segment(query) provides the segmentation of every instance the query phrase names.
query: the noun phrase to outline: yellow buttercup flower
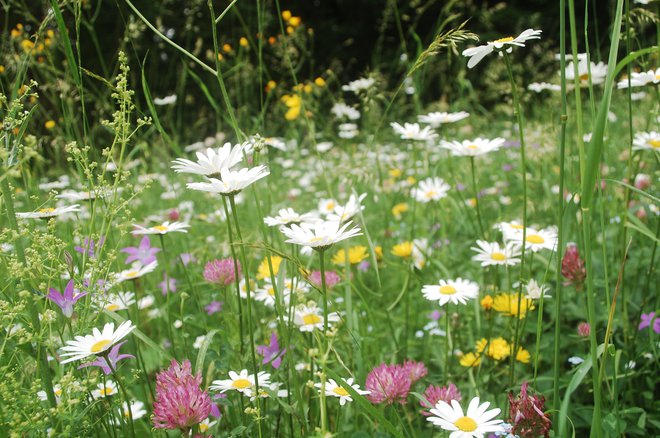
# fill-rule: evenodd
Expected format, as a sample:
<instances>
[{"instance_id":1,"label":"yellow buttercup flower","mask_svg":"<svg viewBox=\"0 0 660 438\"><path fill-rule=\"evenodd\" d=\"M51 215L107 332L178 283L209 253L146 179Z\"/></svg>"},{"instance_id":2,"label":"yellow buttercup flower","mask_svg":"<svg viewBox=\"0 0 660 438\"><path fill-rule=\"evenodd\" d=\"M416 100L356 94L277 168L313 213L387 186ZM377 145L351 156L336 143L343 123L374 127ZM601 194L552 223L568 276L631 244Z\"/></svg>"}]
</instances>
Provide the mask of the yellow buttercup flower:
<instances>
[{"instance_id":1,"label":"yellow buttercup flower","mask_svg":"<svg viewBox=\"0 0 660 438\"><path fill-rule=\"evenodd\" d=\"M355 246L348 249L348 262L352 265L358 264L364 260L368 257L367 247L363 246ZM346 255L344 249L339 249L332 258L332 262L337 265L344 265L346 262Z\"/></svg>"},{"instance_id":2,"label":"yellow buttercup flower","mask_svg":"<svg viewBox=\"0 0 660 438\"><path fill-rule=\"evenodd\" d=\"M326 81L321 77L316 77L314 81L315 85L319 87L323 87L326 85Z\"/></svg>"},{"instance_id":3,"label":"yellow buttercup flower","mask_svg":"<svg viewBox=\"0 0 660 438\"><path fill-rule=\"evenodd\" d=\"M242 36L239 40L239 45L242 47L248 47L249 44L247 38L243 37Z\"/></svg>"},{"instance_id":4,"label":"yellow buttercup flower","mask_svg":"<svg viewBox=\"0 0 660 438\"><path fill-rule=\"evenodd\" d=\"M268 92L270 92L277 87L277 83L275 81L271 80L269 80L266 85L265 87L265 91Z\"/></svg>"},{"instance_id":5,"label":"yellow buttercup flower","mask_svg":"<svg viewBox=\"0 0 660 438\"><path fill-rule=\"evenodd\" d=\"M484 310L491 310L493 306L493 299L491 295L487 295L481 300L480 304Z\"/></svg>"},{"instance_id":6,"label":"yellow buttercup flower","mask_svg":"<svg viewBox=\"0 0 660 438\"><path fill-rule=\"evenodd\" d=\"M484 353L484 349L486 355L496 360L502 360L509 356L511 348L506 340L501 337L490 339L490 343L484 338L476 342L475 348L478 353Z\"/></svg>"},{"instance_id":7,"label":"yellow buttercup flower","mask_svg":"<svg viewBox=\"0 0 660 438\"><path fill-rule=\"evenodd\" d=\"M227 43L222 46L222 50L226 53L231 53L233 51L233 47L229 44Z\"/></svg>"},{"instance_id":8,"label":"yellow buttercup flower","mask_svg":"<svg viewBox=\"0 0 660 438\"><path fill-rule=\"evenodd\" d=\"M403 213L408 211L409 207L407 203L399 203L394 206L391 211L393 215L397 220L401 219Z\"/></svg>"},{"instance_id":9,"label":"yellow buttercup flower","mask_svg":"<svg viewBox=\"0 0 660 438\"><path fill-rule=\"evenodd\" d=\"M402 170L397 168L393 168L389 170L389 173L392 178L399 178L402 174Z\"/></svg>"},{"instance_id":10,"label":"yellow buttercup flower","mask_svg":"<svg viewBox=\"0 0 660 438\"><path fill-rule=\"evenodd\" d=\"M51 130L56 126L56 122L52 120L49 120L45 122L44 127L49 130Z\"/></svg>"},{"instance_id":11,"label":"yellow buttercup flower","mask_svg":"<svg viewBox=\"0 0 660 438\"><path fill-rule=\"evenodd\" d=\"M516 355L516 360L522 363L527 364L530 362L531 355L530 355L529 351L528 351L521 347L519 347L518 352Z\"/></svg>"},{"instance_id":12,"label":"yellow buttercup flower","mask_svg":"<svg viewBox=\"0 0 660 438\"><path fill-rule=\"evenodd\" d=\"M283 20L287 21L291 19L292 15L291 11L289 10L284 10L281 14Z\"/></svg>"},{"instance_id":13,"label":"yellow buttercup flower","mask_svg":"<svg viewBox=\"0 0 660 438\"><path fill-rule=\"evenodd\" d=\"M295 16L293 16L288 19L288 24L293 27L297 27L301 24L302 20L301 17Z\"/></svg>"},{"instance_id":14,"label":"yellow buttercup flower","mask_svg":"<svg viewBox=\"0 0 660 438\"><path fill-rule=\"evenodd\" d=\"M378 261L382 260L383 255L383 251L382 246L379 245L374 247L374 252Z\"/></svg>"},{"instance_id":15,"label":"yellow buttercup flower","mask_svg":"<svg viewBox=\"0 0 660 438\"><path fill-rule=\"evenodd\" d=\"M522 320L526 315L527 311L532 310L535 308L532 300L521 297L520 302L520 310L518 307L518 294L514 293L503 293L495 296L493 303L493 309L496 311L508 316L517 316Z\"/></svg>"},{"instance_id":16,"label":"yellow buttercup flower","mask_svg":"<svg viewBox=\"0 0 660 438\"><path fill-rule=\"evenodd\" d=\"M392 249L391 253L396 256L403 258L407 258L411 257L413 249L413 245L411 241L407 241L402 243L395 245Z\"/></svg>"},{"instance_id":17,"label":"yellow buttercup flower","mask_svg":"<svg viewBox=\"0 0 660 438\"><path fill-rule=\"evenodd\" d=\"M481 362L481 360L480 356L472 352L468 352L470 353L463 354L460 358L459 362L461 366L466 367L474 367L478 366Z\"/></svg>"},{"instance_id":18,"label":"yellow buttercup flower","mask_svg":"<svg viewBox=\"0 0 660 438\"><path fill-rule=\"evenodd\" d=\"M268 262L268 256L260 264L256 276L257 280L262 280L271 277L271 273ZM270 256L270 260L273 271L272 274L273 276L277 276L281 262L283 261L282 257L273 255L274 256Z\"/></svg>"},{"instance_id":19,"label":"yellow buttercup flower","mask_svg":"<svg viewBox=\"0 0 660 438\"><path fill-rule=\"evenodd\" d=\"M290 121L294 120L298 118L301 112L302 106L302 100L300 96L296 94L290 95L287 94L281 97L282 102L289 108L285 114L285 119Z\"/></svg>"}]
</instances>

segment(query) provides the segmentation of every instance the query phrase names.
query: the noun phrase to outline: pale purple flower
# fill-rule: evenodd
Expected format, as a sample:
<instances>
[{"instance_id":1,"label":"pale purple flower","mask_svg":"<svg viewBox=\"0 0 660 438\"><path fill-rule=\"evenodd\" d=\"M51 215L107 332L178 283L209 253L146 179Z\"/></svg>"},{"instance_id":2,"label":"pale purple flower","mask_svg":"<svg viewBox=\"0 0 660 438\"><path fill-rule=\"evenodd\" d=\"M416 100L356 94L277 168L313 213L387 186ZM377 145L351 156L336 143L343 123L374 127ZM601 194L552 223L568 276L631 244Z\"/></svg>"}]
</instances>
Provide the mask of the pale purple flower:
<instances>
[{"instance_id":1,"label":"pale purple flower","mask_svg":"<svg viewBox=\"0 0 660 438\"><path fill-rule=\"evenodd\" d=\"M172 278L168 278L167 274L163 272L163 279L158 285L162 292L162 295L167 295L168 291L173 293L177 291L177 285L178 281L176 279Z\"/></svg>"},{"instance_id":2,"label":"pale purple flower","mask_svg":"<svg viewBox=\"0 0 660 438\"><path fill-rule=\"evenodd\" d=\"M209 316L222 310L223 302L219 301L212 301L207 305L205 306L205 310L206 312Z\"/></svg>"},{"instance_id":3,"label":"pale purple flower","mask_svg":"<svg viewBox=\"0 0 660 438\"><path fill-rule=\"evenodd\" d=\"M462 397L461 393L453 383L449 383L449 385L443 387L439 386L429 385L423 394L426 401L420 401L420 405L425 409L421 411L422 415L427 416L433 415L428 411L436 405L438 401L444 401L445 403L450 404L452 400L461 401Z\"/></svg>"},{"instance_id":4,"label":"pale purple flower","mask_svg":"<svg viewBox=\"0 0 660 438\"><path fill-rule=\"evenodd\" d=\"M281 366L282 358L286 351L286 349L280 350L279 342L278 341L276 332L272 332L269 343L268 345L260 345L256 346L256 352L263 356L262 364L266 364L270 363L273 367L273 368L277 369Z\"/></svg>"},{"instance_id":5,"label":"pale purple flower","mask_svg":"<svg viewBox=\"0 0 660 438\"><path fill-rule=\"evenodd\" d=\"M152 248L149 237L145 235L141 240L138 247L127 247L120 250L123 252L129 254L129 256L125 261L126 264L130 264L135 261L139 261L143 265L147 265L157 260L155 255L162 250L159 248Z\"/></svg>"},{"instance_id":6,"label":"pale purple flower","mask_svg":"<svg viewBox=\"0 0 660 438\"><path fill-rule=\"evenodd\" d=\"M95 251L98 251L103 245L106 238L102 235L96 245L93 239L85 238L84 239L83 245L74 247L75 251L82 254L87 253L89 258L95 258Z\"/></svg>"},{"instance_id":7,"label":"pale purple flower","mask_svg":"<svg viewBox=\"0 0 660 438\"><path fill-rule=\"evenodd\" d=\"M173 359L170 368L157 374L156 379L156 399L154 403L153 424L156 429L179 429L183 435L187 436L192 427L200 423L208 417L213 409L209 394L200 388L202 378L200 372L193 376L191 370L191 364L189 360L184 360L180 365Z\"/></svg>"},{"instance_id":8,"label":"pale purple flower","mask_svg":"<svg viewBox=\"0 0 660 438\"><path fill-rule=\"evenodd\" d=\"M92 362L85 363L79 366L78 369L93 366L97 366L101 368L105 375L110 375L113 369L117 369L117 363L121 360L131 358L135 358L135 356L128 354L119 354L119 348L127 341L123 341L123 342L116 344L110 351L107 356L107 359L109 359L109 364L105 357L101 356L97 356L96 360Z\"/></svg>"},{"instance_id":9,"label":"pale purple flower","mask_svg":"<svg viewBox=\"0 0 660 438\"><path fill-rule=\"evenodd\" d=\"M366 378L365 387L371 393L366 397L373 403L385 403L389 405L395 403L405 404L410 390L411 382L408 374L404 368L398 365L391 365L381 364L370 372Z\"/></svg>"},{"instance_id":10,"label":"pale purple flower","mask_svg":"<svg viewBox=\"0 0 660 438\"><path fill-rule=\"evenodd\" d=\"M234 260L230 258L223 259L217 259L207 263L204 269L203 274L204 279L209 282L226 286L235 282L237 278L241 278L241 266L239 262L236 262L238 267L238 275L236 275L235 270Z\"/></svg>"},{"instance_id":11,"label":"pale purple flower","mask_svg":"<svg viewBox=\"0 0 660 438\"><path fill-rule=\"evenodd\" d=\"M88 294L88 292L84 292L76 294L74 292L74 282L72 278L67 284L64 290L63 294L51 287L46 298L50 300L60 307L65 317L70 318L72 317L74 304L81 298Z\"/></svg>"},{"instance_id":12,"label":"pale purple flower","mask_svg":"<svg viewBox=\"0 0 660 438\"><path fill-rule=\"evenodd\" d=\"M370 263L368 261L364 260L365 261L360 262L358 266L358 270L359 270L362 272L366 272L368 271L370 267Z\"/></svg>"},{"instance_id":13,"label":"pale purple flower","mask_svg":"<svg viewBox=\"0 0 660 438\"><path fill-rule=\"evenodd\" d=\"M326 289L330 289L341 281L341 277L337 273L333 271L325 271ZM309 276L309 280L312 284L318 288L322 288L321 275L320 271L313 271Z\"/></svg>"},{"instance_id":14,"label":"pale purple flower","mask_svg":"<svg viewBox=\"0 0 660 438\"><path fill-rule=\"evenodd\" d=\"M193 263L197 261L193 254L189 253L181 253L180 256L181 262L183 263L184 267L186 267L191 263Z\"/></svg>"},{"instance_id":15,"label":"pale purple flower","mask_svg":"<svg viewBox=\"0 0 660 438\"><path fill-rule=\"evenodd\" d=\"M641 315L641 320L639 324L638 329L639 330L652 326L654 332L660 335L660 317L656 319L656 312L649 312L651 313Z\"/></svg>"}]
</instances>

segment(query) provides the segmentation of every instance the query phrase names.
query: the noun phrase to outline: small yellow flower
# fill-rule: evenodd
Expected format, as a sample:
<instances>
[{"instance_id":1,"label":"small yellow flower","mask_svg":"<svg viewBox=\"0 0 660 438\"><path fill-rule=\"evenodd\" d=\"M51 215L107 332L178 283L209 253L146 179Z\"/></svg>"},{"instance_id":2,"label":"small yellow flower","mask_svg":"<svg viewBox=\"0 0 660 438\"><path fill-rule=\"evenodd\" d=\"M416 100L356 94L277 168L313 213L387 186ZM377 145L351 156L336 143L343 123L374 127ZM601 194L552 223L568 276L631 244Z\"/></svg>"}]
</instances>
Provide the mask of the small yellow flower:
<instances>
[{"instance_id":1,"label":"small yellow flower","mask_svg":"<svg viewBox=\"0 0 660 438\"><path fill-rule=\"evenodd\" d=\"M248 47L249 45L247 38L243 37L242 36L239 40L239 45L242 47Z\"/></svg>"},{"instance_id":2,"label":"small yellow flower","mask_svg":"<svg viewBox=\"0 0 660 438\"><path fill-rule=\"evenodd\" d=\"M490 339L490 343L484 338L476 342L475 348L478 353L482 353L487 349L485 352L486 355L496 360L502 360L509 356L511 348L506 340L501 337Z\"/></svg>"},{"instance_id":3,"label":"small yellow flower","mask_svg":"<svg viewBox=\"0 0 660 438\"><path fill-rule=\"evenodd\" d=\"M389 173L392 178L399 178L402 174L402 170L397 168L393 168L389 170Z\"/></svg>"},{"instance_id":4,"label":"small yellow flower","mask_svg":"<svg viewBox=\"0 0 660 438\"><path fill-rule=\"evenodd\" d=\"M227 43L222 46L222 50L226 53L231 53L233 51L233 47L229 44Z\"/></svg>"},{"instance_id":5,"label":"small yellow flower","mask_svg":"<svg viewBox=\"0 0 660 438\"><path fill-rule=\"evenodd\" d=\"M46 33L47 37L52 38L54 38L55 34L53 30L52 29L48 29Z\"/></svg>"},{"instance_id":6,"label":"small yellow flower","mask_svg":"<svg viewBox=\"0 0 660 438\"><path fill-rule=\"evenodd\" d=\"M467 206L472 207L476 207L477 203L477 199L475 198L467 198L465 202Z\"/></svg>"},{"instance_id":7,"label":"small yellow flower","mask_svg":"<svg viewBox=\"0 0 660 438\"><path fill-rule=\"evenodd\" d=\"M271 277L271 273L268 262L268 256L260 263L256 276L257 280L262 280ZM270 261L273 269L272 276L277 276L278 274L280 265L282 261L282 257L272 255L274 256L270 256Z\"/></svg>"},{"instance_id":8,"label":"small yellow flower","mask_svg":"<svg viewBox=\"0 0 660 438\"><path fill-rule=\"evenodd\" d=\"M401 219L403 213L407 212L409 209L409 207L407 203L399 203L394 206L391 211L393 215L397 220Z\"/></svg>"},{"instance_id":9,"label":"small yellow flower","mask_svg":"<svg viewBox=\"0 0 660 438\"><path fill-rule=\"evenodd\" d=\"M527 364L530 362L531 355L530 355L529 351L528 351L521 347L519 347L518 352L516 355L516 360L522 363Z\"/></svg>"},{"instance_id":10,"label":"small yellow flower","mask_svg":"<svg viewBox=\"0 0 660 438\"><path fill-rule=\"evenodd\" d=\"M217 57L218 61L222 61L224 58L222 54L220 53L218 53Z\"/></svg>"},{"instance_id":11,"label":"small yellow flower","mask_svg":"<svg viewBox=\"0 0 660 438\"><path fill-rule=\"evenodd\" d=\"M288 24L293 27L298 27L301 23L302 22L301 17L295 16L293 16L288 19Z\"/></svg>"},{"instance_id":12,"label":"small yellow flower","mask_svg":"<svg viewBox=\"0 0 660 438\"><path fill-rule=\"evenodd\" d=\"M382 246L379 245L374 247L374 252L376 256L377 261L378 261L382 260L383 256L383 251Z\"/></svg>"},{"instance_id":13,"label":"small yellow flower","mask_svg":"<svg viewBox=\"0 0 660 438\"><path fill-rule=\"evenodd\" d=\"M33 41L28 39L25 39L20 42L21 46L24 52L28 52L33 49L35 44L34 43Z\"/></svg>"},{"instance_id":14,"label":"small yellow flower","mask_svg":"<svg viewBox=\"0 0 660 438\"><path fill-rule=\"evenodd\" d=\"M461 366L466 367L475 367L479 365L481 361L481 360L480 356L476 355L475 353L469 352L470 353L463 354L460 358L459 362Z\"/></svg>"},{"instance_id":15,"label":"small yellow flower","mask_svg":"<svg viewBox=\"0 0 660 438\"><path fill-rule=\"evenodd\" d=\"M56 126L56 122L52 120L47 120L44 125L46 129L51 130Z\"/></svg>"},{"instance_id":16,"label":"small yellow flower","mask_svg":"<svg viewBox=\"0 0 660 438\"><path fill-rule=\"evenodd\" d=\"M289 10L284 10L281 15L282 15L283 20L288 21L291 19L292 15L291 11Z\"/></svg>"},{"instance_id":17,"label":"small yellow flower","mask_svg":"<svg viewBox=\"0 0 660 438\"><path fill-rule=\"evenodd\" d=\"M316 77L314 81L315 85L319 87L323 87L327 84L326 83L325 79L321 77Z\"/></svg>"},{"instance_id":18,"label":"small yellow flower","mask_svg":"<svg viewBox=\"0 0 660 438\"><path fill-rule=\"evenodd\" d=\"M487 295L480 301L481 307L485 310L491 310L493 306L493 299L491 295Z\"/></svg>"},{"instance_id":19,"label":"small yellow flower","mask_svg":"<svg viewBox=\"0 0 660 438\"><path fill-rule=\"evenodd\" d=\"M535 308L532 300L521 297L520 302L520 310L518 307L518 293L512 293L510 294L504 293L495 296L493 303L493 309L496 311L508 316L518 316L521 320L525 317L528 310L532 310Z\"/></svg>"},{"instance_id":20,"label":"small yellow flower","mask_svg":"<svg viewBox=\"0 0 660 438\"><path fill-rule=\"evenodd\" d=\"M275 44L277 40L276 41L276 37L272 36L268 38L268 42L270 45L274 45Z\"/></svg>"},{"instance_id":21,"label":"small yellow flower","mask_svg":"<svg viewBox=\"0 0 660 438\"><path fill-rule=\"evenodd\" d=\"M413 249L413 245L411 241L407 241L402 243L395 245L392 249L391 253L398 257L405 258L409 258L412 254Z\"/></svg>"},{"instance_id":22,"label":"small yellow flower","mask_svg":"<svg viewBox=\"0 0 660 438\"><path fill-rule=\"evenodd\" d=\"M287 34L289 34L289 35L293 33L294 32L294 28L291 26L287 26L286 29Z\"/></svg>"},{"instance_id":23,"label":"small yellow flower","mask_svg":"<svg viewBox=\"0 0 660 438\"><path fill-rule=\"evenodd\" d=\"M408 176L406 179L406 182L410 185L411 185L415 184L417 180L412 176Z\"/></svg>"},{"instance_id":24,"label":"small yellow flower","mask_svg":"<svg viewBox=\"0 0 660 438\"><path fill-rule=\"evenodd\" d=\"M0 65L0 74L4 73L5 71L5 67L2 65Z\"/></svg>"},{"instance_id":25,"label":"small yellow flower","mask_svg":"<svg viewBox=\"0 0 660 438\"><path fill-rule=\"evenodd\" d=\"M303 91L308 94L312 92L313 90L313 88L311 84L305 84L303 88Z\"/></svg>"},{"instance_id":26,"label":"small yellow flower","mask_svg":"<svg viewBox=\"0 0 660 438\"><path fill-rule=\"evenodd\" d=\"M348 260L351 265L357 264L368 258L367 247L363 246L355 246L348 249ZM332 262L336 265L344 265L346 262L346 255L344 249L339 249L332 258Z\"/></svg>"},{"instance_id":27,"label":"small yellow flower","mask_svg":"<svg viewBox=\"0 0 660 438\"><path fill-rule=\"evenodd\" d=\"M269 80L266 85L265 87L265 91L268 92L269 92L276 88L277 84L275 81L271 80Z\"/></svg>"}]
</instances>

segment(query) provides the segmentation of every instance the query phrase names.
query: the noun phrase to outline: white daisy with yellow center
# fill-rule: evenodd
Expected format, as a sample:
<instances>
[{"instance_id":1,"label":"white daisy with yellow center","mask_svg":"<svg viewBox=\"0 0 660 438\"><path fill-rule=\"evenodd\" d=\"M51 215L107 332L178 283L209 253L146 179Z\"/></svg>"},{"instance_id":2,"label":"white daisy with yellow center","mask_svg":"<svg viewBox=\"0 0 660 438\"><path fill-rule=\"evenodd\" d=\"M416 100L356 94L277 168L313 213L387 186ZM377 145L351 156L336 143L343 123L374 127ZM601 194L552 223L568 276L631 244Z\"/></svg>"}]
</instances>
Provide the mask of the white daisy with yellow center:
<instances>
[{"instance_id":1,"label":"white daisy with yellow center","mask_svg":"<svg viewBox=\"0 0 660 438\"><path fill-rule=\"evenodd\" d=\"M237 391L249 397L253 397L256 387L257 382L260 387L268 386L270 383L270 373L259 372L255 378L255 374L250 374L247 369L244 369L239 372L232 371L228 371L229 379L220 380L216 380L211 383L210 390L219 391L222 393L229 391Z\"/></svg>"},{"instance_id":2,"label":"white daisy with yellow center","mask_svg":"<svg viewBox=\"0 0 660 438\"><path fill-rule=\"evenodd\" d=\"M505 142L504 138L487 139L478 137L472 140L454 141L441 141L440 146L451 151L452 155L457 156L472 156L470 157L480 156L499 149Z\"/></svg>"},{"instance_id":3,"label":"white daisy with yellow center","mask_svg":"<svg viewBox=\"0 0 660 438\"><path fill-rule=\"evenodd\" d=\"M491 403L487 402L480 404L479 398L475 397L470 402L468 406L467 412L464 413L458 401L451 399L451 405L443 401L438 401L434 408L429 410L432 415L426 420L445 430L451 432L449 438L483 438L486 434L491 432L496 433L505 431L501 420L495 419L502 411L498 408L487 410Z\"/></svg>"},{"instance_id":4,"label":"white daisy with yellow center","mask_svg":"<svg viewBox=\"0 0 660 438\"><path fill-rule=\"evenodd\" d=\"M511 266L520 263L520 249L512 242L508 242L506 245L502 246L497 242L487 242L479 239L476 243L478 247L472 247L471 249L478 253L472 257L472 260L481 262L481 267L505 265Z\"/></svg>"},{"instance_id":5,"label":"white daisy with yellow center","mask_svg":"<svg viewBox=\"0 0 660 438\"><path fill-rule=\"evenodd\" d=\"M196 152L197 162L181 158L174 160L172 168L178 173L185 173L201 175L210 177L220 175L221 170L224 168L230 169L242 161L246 144L238 144L233 146L228 142L221 147L216 149L210 148L203 152Z\"/></svg>"},{"instance_id":6,"label":"white daisy with yellow center","mask_svg":"<svg viewBox=\"0 0 660 438\"><path fill-rule=\"evenodd\" d=\"M431 285L424 285L422 288L422 293L427 300L436 301L442 306L450 302L454 304L465 304L468 300L476 298L479 292L479 288L478 284L472 281L463 279L459 277L453 280L440 280L439 284Z\"/></svg>"},{"instance_id":7,"label":"white daisy with yellow center","mask_svg":"<svg viewBox=\"0 0 660 438\"><path fill-rule=\"evenodd\" d=\"M580 59L577 65L577 71L579 82L581 87L587 87L590 81L592 85L598 85L604 83L607 73L607 65L602 62L597 64L585 59ZM571 83L574 82L576 66L572 60L566 67L565 72L566 80Z\"/></svg>"},{"instance_id":8,"label":"white daisy with yellow center","mask_svg":"<svg viewBox=\"0 0 660 438\"><path fill-rule=\"evenodd\" d=\"M470 116L469 112L461 111L459 112L450 113L444 112L433 112L423 115L418 115L418 121L422 123L428 123L431 127L436 128L440 127L442 124L453 123L464 119Z\"/></svg>"},{"instance_id":9,"label":"white daisy with yellow center","mask_svg":"<svg viewBox=\"0 0 660 438\"><path fill-rule=\"evenodd\" d=\"M60 362L63 364L86 358L93 355L100 355L110 348L120 340L127 336L135 327L130 320L124 321L115 331L114 323L106 323L101 332L98 328L94 328L91 335L81 336L76 336L75 340L70 340L66 342L66 346L62 347L60 355L67 358Z\"/></svg>"},{"instance_id":10,"label":"white daisy with yellow center","mask_svg":"<svg viewBox=\"0 0 660 438\"><path fill-rule=\"evenodd\" d=\"M635 135L633 142L633 150L650 150L660 152L660 132L652 131L648 132L640 132Z\"/></svg>"},{"instance_id":11,"label":"white daisy with yellow center","mask_svg":"<svg viewBox=\"0 0 660 438\"><path fill-rule=\"evenodd\" d=\"M127 292L120 292L98 296L95 301L97 307L111 312L114 312L127 309L136 302L134 293L129 291Z\"/></svg>"},{"instance_id":12,"label":"white daisy with yellow center","mask_svg":"<svg viewBox=\"0 0 660 438\"><path fill-rule=\"evenodd\" d=\"M80 211L80 206L77 204L65 207L45 207L33 212L17 212L16 215L17 218L28 219L48 219L60 216L67 213L76 212Z\"/></svg>"},{"instance_id":13,"label":"white daisy with yellow center","mask_svg":"<svg viewBox=\"0 0 660 438\"><path fill-rule=\"evenodd\" d=\"M430 126L428 126L423 128L422 129L418 123L404 123L403 126L393 121L390 125L393 129L395 133L399 135L401 139L405 140L422 141L428 141L432 140L437 137L437 135Z\"/></svg>"},{"instance_id":14,"label":"white daisy with yellow center","mask_svg":"<svg viewBox=\"0 0 660 438\"><path fill-rule=\"evenodd\" d=\"M102 382L97 385L97 389L92 391L92 398L97 399L107 397L117 394L118 390L116 384L112 380L108 380L104 383Z\"/></svg>"},{"instance_id":15,"label":"white daisy with yellow center","mask_svg":"<svg viewBox=\"0 0 660 438\"><path fill-rule=\"evenodd\" d=\"M300 332L311 332L315 329L323 330L324 326L324 318L320 309L313 303L309 305L301 305L296 308L294 316L294 322L299 328ZM335 312L328 314L328 323L340 321L339 315Z\"/></svg>"},{"instance_id":16,"label":"white daisy with yellow center","mask_svg":"<svg viewBox=\"0 0 660 438\"><path fill-rule=\"evenodd\" d=\"M290 228L288 227L281 228L280 231L288 238L287 243L292 243L304 246L308 246L319 251L327 249L333 244L358 235L362 234L359 227L354 226L349 229L352 222L343 223L335 221L320 221L312 224L310 223L292 224Z\"/></svg>"},{"instance_id":17,"label":"white daisy with yellow center","mask_svg":"<svg viewBox=\"0 0 660 438\"><path fill-rule=\"evenodd\" d=\"M431 177L433 178L428 178L419 182L418 187L411 190L411 194L419 203L428 203L433 201L437 201L447 196L447 193L451 187L441 178L437 177Z\"/></svg>"},{"instance_id":18,"label":"white daisy with yellow center","mask_svg":"<svg viewBox=\"0 0 660 438\"><path fill-rule=\"evenodd\" d=\"M522 246L524 240L526 250L530 250L533 252L537 252L543 249L554 250L556 249L558 238L556 229L552 228L546 228L541 230L537 230L533 228L527 228L524 233L522 229L516 232L511 232L504 235L504 238L507 243L511 242L520 247Z\"/></svg>"},{"instance_id":19,"label":"white daisy with yellow center","mask_svg":"<svg viewBox=\"0 0 660 438\"><path fill-rule=\"evenodd\" d=\"M143 265L139 262L134 262L131 268L114 274L114 282L118 283L130 280L134 280L154 271L158 265L158 261L154 261L146 265Z\"/></svg>"},{"instance_id":20,"label":"white daisy with yellow center","mask_svg":"<svg viewBox=\"0 0 660 438\"><path fill-rule=\"evenodd\" d=\"M257 289L254 296L255 300L262 302L269 307L275 307L276 299L278 299L276 295L276 289L268 277L263 286ZM283 285L277 288L278 295L280 296L282 301L285 306L288 306L291 294L291 288Z\"/></svg>"},{"instance_id":21,"label":"white daisy with yellow center","mask_svg":"<svg viewBox=\"0 0 660 438\"><path fill-rule=\"evenodd\" d=\"M147 414L144 403L138 400L134 400L129 404L124 402L121 407L116 413L124 417L124 421L128 421L132 416L133 422L143 417ZM121 426L122 422L115 418L112 423L116 426Z\"/></svg>"},{"instance_id":22,"label":"white daisy with yellow center","mask_svg":"<svg viewBox=\"0 0 660 438\"><path fill-rule=\"evenodd\" d=\"M180 222L172 222L166 221L162 223L154 226L149 227L145 227L135 224L132 225L136 228L131 233L135 235L156 234L161 235L167 234L173 232L178 232L187 233L187 228L191 227L188 223Z\"/></svg>"},{"instance_id":23,"label":"white daisy with yellow center","mask_svg":"<svg viewBox=\"0 0 660 438\"><path fill-rule=\"evenodd\" d=\"M340 386L334 379L329 379L325 384L325 395L327 396L338 397L340 405L343 406L348 402L352 402L353 400L351 395L345 387L351 387L356 392L361 395L366 395L372 393L367 390L361 390L359 384L353 384L354 378L343 379L342 377ZM322 391L322 383L315 383L315 387Z\"/></svg>"},{"instance_id":24,"label":"white daisy with yellow center","mask_svg":"<svg viewBox=\"0 0 660 438\"><path fill-rule=\"evenodd\" d=\"M252 168L242 168L236 171L225 168L222 169L218 177L209 177L209 182L195 183L187 183L187 189L202 191L219 194L226 196L234 196L255 182L269 175L268 168L262 164Z\"/></svg>"},{"instance_id":25,"label":"white daisy with yellow center","mask_svg":"<svg viewBox=\"0 0 660 438\"><path fill-rule=\"evenodd\" d=\"M467 63L468 68L472 68L478 64L484 57L495 51L502 55L502 51L509 53L513 50L513 46L524 47L526 41L534 39L539 39L542 32L541 30L536 30L529 28L516 37L509 36L487 42L486 45L483 45L467 49L462 52L463 56L469 57L468 64Z\"/></svg>"}]
</instances>

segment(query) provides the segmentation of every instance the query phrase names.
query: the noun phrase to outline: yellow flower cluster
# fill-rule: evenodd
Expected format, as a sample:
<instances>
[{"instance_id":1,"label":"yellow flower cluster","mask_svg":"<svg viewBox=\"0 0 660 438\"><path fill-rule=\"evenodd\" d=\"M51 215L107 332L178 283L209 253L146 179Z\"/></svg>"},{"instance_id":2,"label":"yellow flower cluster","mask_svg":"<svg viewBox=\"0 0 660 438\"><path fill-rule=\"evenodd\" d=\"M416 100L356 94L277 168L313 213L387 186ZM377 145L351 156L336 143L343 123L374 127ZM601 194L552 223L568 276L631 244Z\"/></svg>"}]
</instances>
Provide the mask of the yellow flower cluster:
<instances>
[{"instance_id":1,"label":"yellow flower cluster","mask_svg":"<svg viewBox=\"0 0 660 438\"><path fill-rule=\"evenodd\" d=\"M527 312L535 308L532 300L522 297L520 299L520 309L519 306L519 298L517 293L503 293L495 296L492 303L492 307L494 310L507 316L518 316L521 320L525 317Z\"/></svg>"},{"instance_id":2,"label":"yellow flower cluster","mask_svg":"<svg viewBox=\"0 0 660 438\"><path fill-rule=\"evenodd\" d=\"M281 262L283 261L282 257L272 255L274 256L266 256L260 264L256 276L257 280L262 280L271 277L271 273L268 261L268 257L270 257L270 264L272 267L272 275L277 276Z\"/></svg>"},{"instance_id":3,"label":"yellow flower cluster","mask_svg":"<svg viewBox=\"0 0 660 438\"><path fill-rule=\"evenodd\" d=\"M411 257L413 250L413 242L407 241L396 245L393 247L391 253L396 256L403 258L407 258Z\"/></svg>"},{"instance_id":4,"label":"yellow flower cluster","mask_svg":"<svg viewBox=\"0 0 660 438\"><path fill-rule=\"evenodd\" d=\"M513 346L508 341L501 337L491 338L489 342L485 337L475 343L475 352L470 352L462 355L459 360L460 365L464 367L476 367L481 363L481 359L484 355L497 361L502 361L508 358L512 354ZM516 356L516 360L521 363L528 364L531 356L530 352L519 346Z\"/></svg>"},{"instance_id":5,"label":"yellow flower cluster","mask_svg":"<svg viewBox=\"0 0 660 438\"><path fill-rule=\"evenodd\" d=\"M49 29L46 31L46 35L43 39L43 42L39 42L37 39L25 34L24 26L19 22L10 32L11 39L20 40L19 44L24 53L32 53L32 55L41 55L46 49L52 45L55 34L53 30ZM43 62L43 57L38 57L39 62Z\"/></svg>"},{"instance_id":6,"label":"yellow flower cluster","mask_svg":"<svg viewBox=\"0 0 660 438\"><path fill-rule=\"evenodd\" d=\"M352 265L358 264L364 260L368 257L367 247L363 246L355 246L348 249L348 262ZM340 249L333 255L332 261L335 265L339 265L343 266L346 262L346 253L344 249Z\"/></svg>"},{"instance_id":7,"label":"yellow flower cluster","mask_svg":"<svg viewBox=\"0 0 660 438\"><path fill-rule=\"evenodd\" d=\"M297 119L300 115L302 107L302 99L300 95L296 94L286 94L281 97L281 100L285 105L288 108L284 116L286 120L291 121Z\"/></svg>"},{"instance_id":8,"label":"yellow flower cluster","mask_svg":"<svg viewBox=\"0 0 660 438\"><path fill-rule=\"evenodd\" d=\"M282 12L282 18L285 22L287 26L286 25L286 30L287 34L292 34L295 30L295 28L299 27L302 23L301 17L297 16L293 16L290 10L286 10Z\"/></svg>"},{"instance_id":9,"label":"yellow flower cluster","mask_svg":"<svg viewBox=\"0 0 660 438\"><path fill-rule=\"evenodd\" d=\"M391 211L393 216L395 217L395 219L399 220L402 218L402 214L408 211L409 207L407 203L399 203L394 206Z\"/></svg>"}]
</instances>

